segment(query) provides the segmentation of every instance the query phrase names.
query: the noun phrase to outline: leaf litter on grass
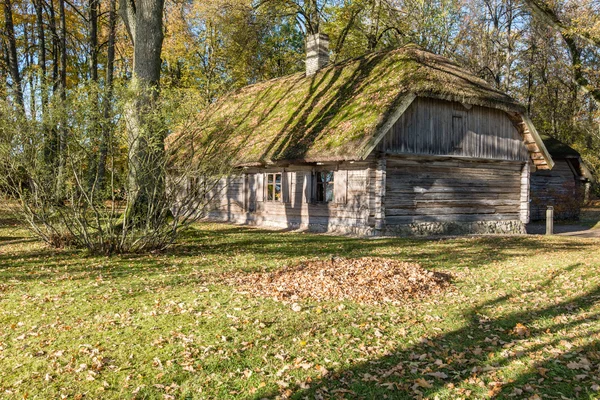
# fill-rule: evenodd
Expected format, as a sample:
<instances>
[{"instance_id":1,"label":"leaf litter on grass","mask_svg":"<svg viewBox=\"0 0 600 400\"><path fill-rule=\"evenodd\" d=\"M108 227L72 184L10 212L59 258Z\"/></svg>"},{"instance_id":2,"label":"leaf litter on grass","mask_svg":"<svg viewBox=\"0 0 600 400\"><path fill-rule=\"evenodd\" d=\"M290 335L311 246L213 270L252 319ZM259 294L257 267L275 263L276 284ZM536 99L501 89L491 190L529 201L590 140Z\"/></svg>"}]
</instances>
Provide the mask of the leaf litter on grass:
<instances>
[{"instance_id":1,"label":"leaf litter on grass","mask_svg":"<svg viewBox=\"0 0 600 400\"><path fill-rule=\"evenodd\" d=\"M452 275L427 270L416 264L376 257L352 258L333 258L326 260L310 260L282 268L272 272L246 273L236 273L228 275L224 278L226 283L235 287L241 292L261 297L268 297L283 301L293 301L299 299L309 299L319 301L340 301L348 300L366 304L394 303L398 304L443 293L452 287Z\"/></svg>"}]
</instances>

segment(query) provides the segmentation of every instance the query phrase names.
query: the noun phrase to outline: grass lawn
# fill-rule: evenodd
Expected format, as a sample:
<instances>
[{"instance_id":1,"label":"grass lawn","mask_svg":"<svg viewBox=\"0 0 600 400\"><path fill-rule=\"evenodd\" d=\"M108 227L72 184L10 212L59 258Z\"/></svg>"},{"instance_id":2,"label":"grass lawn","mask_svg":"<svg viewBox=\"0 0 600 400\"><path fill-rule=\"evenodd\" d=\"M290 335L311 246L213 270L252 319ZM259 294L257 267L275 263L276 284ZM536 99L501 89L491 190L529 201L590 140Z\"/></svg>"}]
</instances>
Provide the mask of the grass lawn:
<instances>
[{"instance_id":1,"label":"grass lawn","mask_svg":"<svg viewBox=\"0 0 600 400\"><path fill-rule=\"evenodd\" d=\"M600 388L600 240L563 237L483 237L437 240L399 239L362 239L278 232L215 224L200 224L186 232L179 245L166 254L109 258L88 256L78 251L52 251L29 237L28 233L7 215L0 215L0 398L176 399L340 398L390 399L395 398L595 398ZM249 297L219 282L222 272L272 270L303 259L335 255L347 257L376 256L420 263L423 267L452 274L457 289L444 295L403 306L301 301L301 310L271 299Z\"/></svg>"}]
</instances>

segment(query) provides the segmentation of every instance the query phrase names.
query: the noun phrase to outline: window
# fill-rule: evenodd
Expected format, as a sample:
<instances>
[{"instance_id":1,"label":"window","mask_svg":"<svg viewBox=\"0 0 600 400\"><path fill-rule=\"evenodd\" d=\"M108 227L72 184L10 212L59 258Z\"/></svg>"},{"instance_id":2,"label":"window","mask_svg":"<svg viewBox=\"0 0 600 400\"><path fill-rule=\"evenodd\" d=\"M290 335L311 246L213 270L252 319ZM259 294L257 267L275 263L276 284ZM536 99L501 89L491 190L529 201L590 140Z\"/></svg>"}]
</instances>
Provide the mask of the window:
<instances>
[{"instance_id":1,"label":"window","mask_svg":"<svg viewBox=\"0 0 600 400\"><path fill-rule=\"evenodd\" d=\"M199 185L199 178L197 177L188 177L188 185L189 193L195 195L198 193Z\"/></svg>"},{"instance_id":2,"label":"window","mask_svg":"<svg viewBox=\"0 0 600 400\"><path fill-rule=\"evenodd\" d=\"M282 191L282 173L268 173L267 176L267 201L281 201Z\"/></svg>"},{"instance_id":3,"label":"window","mask_svg":"<svg viewBox=\"0 0 600 400\"><path fill-rule=\"evenodd\" d=\"M320 171L316 173L316 202L332 202L334 199L334 171Z\"/></svg>"}]
</instances>

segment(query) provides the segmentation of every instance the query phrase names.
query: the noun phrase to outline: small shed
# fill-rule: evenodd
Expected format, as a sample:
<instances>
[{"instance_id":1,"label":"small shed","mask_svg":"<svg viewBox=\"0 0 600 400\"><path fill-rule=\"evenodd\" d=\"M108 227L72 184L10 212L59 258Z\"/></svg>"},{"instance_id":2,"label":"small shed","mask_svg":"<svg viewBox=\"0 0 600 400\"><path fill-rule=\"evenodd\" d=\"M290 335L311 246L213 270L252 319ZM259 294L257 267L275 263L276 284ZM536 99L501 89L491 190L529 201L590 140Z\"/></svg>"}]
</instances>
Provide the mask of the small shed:
<instances>
[{"instance_id":1,"label":"small shed","mask_svg":"<svg viewBox=\"0 0 600 400\"><path fill-rule=\"evenodd\" d=\"M552 168L552 160L523 107L507 95L445 58L413 46L375 53L333 65L328 64L327 35L316 35L307 40L307 68L304 72L248 86L225 96L197 117L193 129L173 135L169 142L180 150L182 159L189 160L216 140L226 143L227 154L222 155L234 161L236 172L215 187L210 217L224 221L284 228L296 228L366 235L409 234L524 233L524 223L529 222L529 193L530 171ZM187 188L192 191L198 186L194 183ZM200 177L189 177L191 183Z\"/></svg>"},{"instance_id":2,"label":"small shed","mask_svg":"<svg viewBox=\"0 0 600 400\"><path fill-rule=\"evenodd\" d=\"M554 206L554 215L556 219L578 219L582 205L589 199L592 176L582 159L580 153L563 142L546 135L541 135L542 139L555 164L552 170L539 170L531 174L531 217L532 221L545 219L546 210L548 206Z\"/></svg>"}]
</instances>

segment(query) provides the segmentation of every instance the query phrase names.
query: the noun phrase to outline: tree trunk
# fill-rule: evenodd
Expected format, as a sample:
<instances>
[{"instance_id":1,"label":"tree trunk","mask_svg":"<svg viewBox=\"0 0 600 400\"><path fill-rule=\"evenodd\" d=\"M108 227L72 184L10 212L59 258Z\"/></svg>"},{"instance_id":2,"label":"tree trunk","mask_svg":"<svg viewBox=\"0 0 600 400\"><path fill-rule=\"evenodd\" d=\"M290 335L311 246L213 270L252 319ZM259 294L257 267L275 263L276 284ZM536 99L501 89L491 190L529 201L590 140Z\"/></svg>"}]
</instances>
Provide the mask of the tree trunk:
<instances>
[{"instance_id":1,"label":"tree trunk","mask_svg":"<svg viewBox=\"0 0 600 400\"><path fill-rule=\"evenodd\" d=\"M318 34L320 31L320 18L319 11L318 0L309 0L307 6L308 8L307 12L309 21L308 28L311 32L311 34Z\"/></svg>"},{"instance_id":2,"label":"tree trunk","mask_svg":"<svg viewBox=\"0 0 600 400\"><path fill-rule=\"evenodd\" d=\"M60 93L61 99L66 100L67 74L67 55L66 36L67 30L66 25L66 21L65 0L59 0L59 7L60 29L59 45L60 53Z\"/></svg>"},{"instance_id":3,"label":"tree trunk","mask_svg":"<svg viewBox=\"0 0 600 400\"><path fill-rule=\"evenodd\" d=\"M23 30L23 36L25 52L24 56L25 64L25 71L30 71L34 63L34 50L36 46L35 40L34 27L27 24ZM29 92L29 111L32 116L37 116L37 108L35 92L35 81L34 83L35 75L30 73L21 78L26 80L26 84ZM31 33L29 32L29 28L31 28Z\"/></svg>"},{"instance_id":4,"label":"tree trunk","mask_svg":"<svg viewBox=\"0 0 600 400\"><path fill-rule=\"evenodd\" d=\"M56 24L56 15L54 5L54 0L50 0L47 4L49 16L48 27L50 29L51 37L52 72L51 76L52 84L52 95L54 96L59 89L60 84L59 75L59 57L60 41ZM46 128L48 133L47 132L45 155L45 161L48 166L53 169L58 168L59 139L58 131L56 125L51 125ZM48 93L49 89L45 92Z\"/></svg>"},{"instance_id":5,"label":"tree trunk","mask_svg":"<svg viewBox=\"0 0 600 400\"><path fill-rule=\"evenodd\" d=\"M98 11L99 5L98 0L90 0L89 5L89 38L90 56L89 61L90 79L95 82L99 81L98 80L98 36L97 32L98 24Z\"/></svg>"},{"instance_id":6,"label":"tree trunk","mask_svg":"<svg viewBox=\"0 0 600 400\"><path fill-rule=\"evenodd\" d=\"M379 31L379 27L381 14L381 3L377 0L373 0L371 14L373 18L370 23L367 35L367 52L374 52L378 44Z\"/></svg>"},{"instance_id":7,"label":"tree trunk","mask_svg":"<svg viewBox=\"0 0 600 400\"><path fill-rule=\"evenodd\" d=\"M56 16L54 6L54 0L50 0L49 5L49 12L50 16L49 21L49 26L52 36L52 86L53 92L56 92L59 85L59 57L60 41L56 24Z\"/></svg>"},{"instance_id":8,"label":"tree trunk","mask_svg":"<svg viewBox=\"0 0 600 400\"><path fill-rule=\"evenodd\" d=\"M8 43L8 65L12 83L12 88L14 92L15 100L16 104L22 109L24 109L24 104L23 93L21 85L21 79L17 55L16 41L15 37L12 10L11 0L4 0L5 30L6 36Z\"/></svg>"},{"instance_id":9,"label":"tree trunk","mask_svg":"<svg viewBox=\"0 0 600 400\"><path fill-rule=\"evenodd\" d=\"M40 72L41 100L41 107L42 113L47 102L46 81L46 46L44 26L43 15L42 0L35 0L33 2L36 14L36 22L38 46L38 64L40 68Z\"/></svg>"},{"instance_id":10,"label":"tree trunk","mask_svg":"<svg viewBox=\"0 0 600 400\"><path fill-rule=\"evenodd\" d=\"M128 131L129 156L128 163L128 203L125 221L130 224L152 228L156 226L157 206L164 198L164 131L161 126L161 118L157 116L155 108L159 86L163 32L162 22L164 5L164 0L140 0L135 3L131 0L121 0L120 11L134 46L133 74L131 84L133 98L127 104L125 114Z\"/></svg>"},{"instance_id":11,"label":"tree trunk","mask_svg":"<svg viewBox=\"0 0 600 400\"><path fill-rule=\"evenodd\" d=\"M90 81L94 83L90 94L93 98L92 108L97 109L99 105L98 80L98 35L97 30L98 26L99 0L89 0L89 10L88 19L89 27L88 36L89 56L88 61L89 77ZM96 150L91 150L88 155L89 161L88 178L88 191L94 196L95 194L96 184L98 180L98 165L99 159ZM99 118L97 118L96 114L92 114L92 119L90 122L90 141L93 143L101 143L101 130Z\"/></svg>"},{"instance_id":12,"label":"tree trunk","mask_svg":"<svg viewBox=\"0 0 600 400\"><path fill-rule=\"evenodd\" d=\"M98 185L100 190L104 190L105 186L106 165L108 154L109 144L111 139L112 125L109 121L112 106L115 52L116 24L116 0L110 0L108 24L108 39L107 58L105 84L105 94L103 102L103 121L101 142L100 145L98 167Z\"/></svg>"},{"instance_id":13,"label":"tree trunk","mask_svg":"<svg viewBox=\"0 0 600 400\"><path fill-rule=\"evenodd\" d=\"M60 55L60 79L58 87L60 98L64 105L66 102L67 72L66 21L65 0L59 0L60 35L59 41ZM64 194L66 160L67 144L67 134L66 121L62 120L58 130L58 164L56 184L56 198L60 201Z\"/></svg>"}]
</instances>

